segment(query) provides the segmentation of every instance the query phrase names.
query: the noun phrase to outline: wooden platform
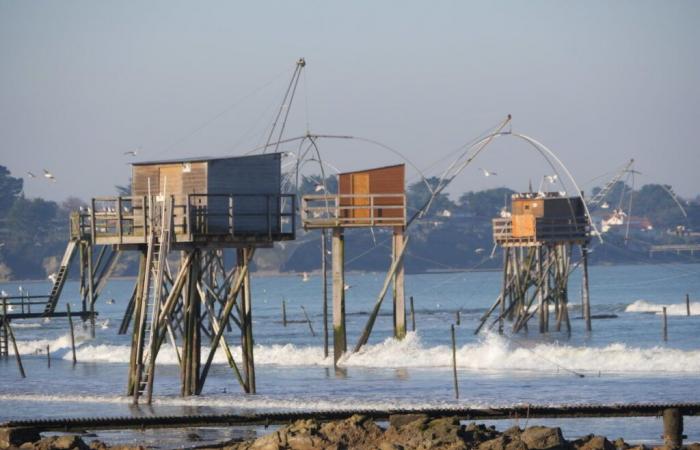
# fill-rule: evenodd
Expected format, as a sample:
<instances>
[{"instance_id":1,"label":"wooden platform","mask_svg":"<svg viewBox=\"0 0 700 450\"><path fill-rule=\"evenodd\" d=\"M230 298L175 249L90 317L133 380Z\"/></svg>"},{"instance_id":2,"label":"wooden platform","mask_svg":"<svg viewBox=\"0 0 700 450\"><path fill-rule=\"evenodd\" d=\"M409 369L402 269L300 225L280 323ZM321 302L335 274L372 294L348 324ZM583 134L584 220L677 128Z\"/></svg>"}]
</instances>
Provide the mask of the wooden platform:
<instances>
[{"instance_id":1,"label":"wooden platform","mask_svg":"<svg viewBox=\"0 0 700 450\"><path fill-rule=\"evenodd\" d=\"M492 220L494 242L503 247L534 247L565 242L580 245L588 243L590 239L588 222L584 216L573 218L569 217L561 218L536 218L533 233L523 236L514 235L512 218L496 218Z\"/></svg>"}]
</instances>

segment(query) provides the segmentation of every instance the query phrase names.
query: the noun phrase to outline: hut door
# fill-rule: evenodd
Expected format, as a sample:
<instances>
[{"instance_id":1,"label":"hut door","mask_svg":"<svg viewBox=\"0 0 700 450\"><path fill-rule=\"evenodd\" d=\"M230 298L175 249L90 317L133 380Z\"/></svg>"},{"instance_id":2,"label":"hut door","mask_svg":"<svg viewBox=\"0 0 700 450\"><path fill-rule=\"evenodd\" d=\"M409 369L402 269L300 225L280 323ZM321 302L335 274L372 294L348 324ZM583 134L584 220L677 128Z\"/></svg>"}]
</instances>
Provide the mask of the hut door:
<instances>
[{"instance_id":1,"label":"hut door","mask_svg":"<svg viewBox=\"0 0 700 450\"><path fill-rule=\"evenodd\" d=\"M370 192L370 183L369 181L370 177L369 173L358 173L356 174L352 174L352 194L360 197L353 197L352 204L356 209L354 209L353 217L356 219L361 218L370 218L370 208L369 210L370 200L369 196ZM365 223L365 221L355 221L355 223ZM368 206L367 208L359 208L357 207Z\"/></svg>"},{"instance_id":2,"label":"hut door","mask_svg":"<svg viewBox=\"0 0 700 450\"><path fill-rule=\"evenodd\" d=\"M159 174L160 186L154 191L161 195L164 194L173 199L173 233L180 233L183 231L184 217L182 213L183 209L177 207L183 205L182 190L182 169L180 165L161 166L159 169Z\"/></svg>"}]
</instances>

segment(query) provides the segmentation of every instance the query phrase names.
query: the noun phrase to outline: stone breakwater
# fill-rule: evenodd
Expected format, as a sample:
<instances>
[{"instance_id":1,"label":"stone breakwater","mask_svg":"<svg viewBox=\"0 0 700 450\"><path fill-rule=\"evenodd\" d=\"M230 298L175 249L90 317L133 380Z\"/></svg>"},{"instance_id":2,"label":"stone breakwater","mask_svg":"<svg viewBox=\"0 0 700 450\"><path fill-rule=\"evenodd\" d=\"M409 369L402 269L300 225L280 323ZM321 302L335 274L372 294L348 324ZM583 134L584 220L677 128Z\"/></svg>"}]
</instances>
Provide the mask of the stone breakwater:
<instances>
[{"instance_id":1,"label":"stone breakwater","mask_svg":"<svg viewBox=\"0 0 700 450\"><path fill-rule=\"evenodd\" d=\"M431 419L420 414L390 416L388 427L383 428L366 416L356 415L347 419L323 423L313 419L300 420L256 439L195 447L183 444L183 448L230 450L340 450L348 449L413 450L648 450L652 447L628 445L622 438L611 441L604 437L591 434L579 439L570 441L564 438L560 429L540 426L534 426L522 429L516 426L499 433L494 427L475 424L463 425L455 418L448 417ZM76 435L41 437L36 431L29 429L4 429L0 435L0 449L45 450L117 450L146 449L142 446L111 446L96 439L88 443ZM689 450L700 450L700 444L696 443L682 447Z\"/></svg>"}]
</instances>

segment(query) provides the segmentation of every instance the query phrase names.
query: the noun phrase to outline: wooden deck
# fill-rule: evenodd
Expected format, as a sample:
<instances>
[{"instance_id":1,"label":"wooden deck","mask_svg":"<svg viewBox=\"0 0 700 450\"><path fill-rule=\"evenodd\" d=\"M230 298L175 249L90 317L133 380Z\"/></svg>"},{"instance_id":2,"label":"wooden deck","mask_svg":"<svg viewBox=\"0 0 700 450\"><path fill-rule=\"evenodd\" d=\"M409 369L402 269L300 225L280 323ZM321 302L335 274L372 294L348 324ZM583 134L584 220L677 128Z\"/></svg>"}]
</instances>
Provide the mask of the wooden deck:
<instances>
[{"instance_id":1,"label":"wooden deck","mask_svg":"<svg viewBox=\"0 0 700 450\"><path fill-rule=\"evenodd\" d=\"M200 247L209 245L218 247L271 246L274 241L294 240L296 224L295 196L291 194L249 195L223 194L191 194L177 204L177 198L173 196L172 219L172 248L177 249L195 245ZM150 208L160 208L163 199L155 197L150 199L146 196L100 197L92 199L91 209L71 215L71 237L75 239L88 240L95 245L117 245L121 247L142 246L147 244L152 219ZM248 205L241 211L240 204Z\"/></svg>"},{"instance_id":2,"label":"wooden deck","mask_svg":"<svg viewBox=\"0 0 700 450\"><path fill-rule=\"evenodd\" d=\"M576 244L584 244L590 241L589 228L589 224L584 216L573 218L569 217L561 218L536 218L535 223L535 229L533 234L525 236L513 236L513 231L512 218L497 218L492 220L494 242L504 247L534 247L565 242Z\"/></svg>"},{"instance_id":3,"label":"wooden deck","mask_svg":"<svg viewBox=\"0 0 700 450\"><path fill-rule=\"evenodd\" d=\"M328 195L306 195L302 197L301 218L304 229L342 228L365 227L406 227L406 199L405 194L330 194Z\"/></svg>"}]
</instances>

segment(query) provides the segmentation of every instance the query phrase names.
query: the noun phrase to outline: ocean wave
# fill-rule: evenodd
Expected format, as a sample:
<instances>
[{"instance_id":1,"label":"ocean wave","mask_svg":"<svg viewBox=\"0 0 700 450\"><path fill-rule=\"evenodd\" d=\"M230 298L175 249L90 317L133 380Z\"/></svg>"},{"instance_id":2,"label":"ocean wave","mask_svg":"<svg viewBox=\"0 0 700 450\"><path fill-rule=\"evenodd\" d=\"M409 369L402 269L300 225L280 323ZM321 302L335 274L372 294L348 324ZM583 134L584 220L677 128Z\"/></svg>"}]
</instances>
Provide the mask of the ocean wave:
<instances>
[{"instance_id":1,"label":"ocean wave","mask_svg":"<svg viewBox=\"0 0 700 450\"><path fill-rule=\"evenodd\" d=\"M503 372L522 371L541 373L551 373L560 370L573 370L585 372L650 373L674 373L700 372L700 350L681 350L664 347L639 348L620 343L615 343L602 347L582 347L552 343L545 343L523 346L492 332L477 342L464 345L458 348L456 353L458 368L462 370ZM451 348L443 345L428 346L423 343L418 334L410 332L404 340L387 339L380 343L364 346L359 353L349 353L343 356L339 362L340 367L375 368L410 368L423 369L450 368L452 363ZM257 365L292 367L330 367L333 363L331 357L324 358L322 347L287 345L255 345L255 360ZM128 364L130 355L130 347L126 345L98 344L79 334L77 341L77 358L79 362ZM33 353L38 349L45 349L47 344L51 346L52 352L70 348L70 337L66 335L50 341L42 340L26 342L18 342L21 353ZM158 364L177 365L177 357L174 350L168 343L164 343L158 355ZM213 359L215 364L227 364L227 359L220 348ZM230 346L236 360L241 361L240 346ZM66 351L62 356L66 361L72 358L70 351ZM207 358L207 350L203 348L202 359Z\"/></svg>"},{"instance_id":2,"label":"ocean wave","mask_svg":"<svg viewBox=\"0 0 700 450\"><path fill-rule=\"evenodd\" d=\"M666 307L667 311L667 315L674 316L687 316L687 308L685 303L661 304L654 303L644 300L637 300L626 307L624 312L637 312L662 314L663 307ZM690 302L690 311L691 315L700 315L700 302Z\"/></svg>"}]
</instances>

